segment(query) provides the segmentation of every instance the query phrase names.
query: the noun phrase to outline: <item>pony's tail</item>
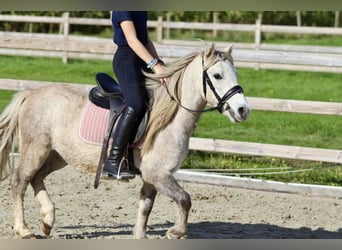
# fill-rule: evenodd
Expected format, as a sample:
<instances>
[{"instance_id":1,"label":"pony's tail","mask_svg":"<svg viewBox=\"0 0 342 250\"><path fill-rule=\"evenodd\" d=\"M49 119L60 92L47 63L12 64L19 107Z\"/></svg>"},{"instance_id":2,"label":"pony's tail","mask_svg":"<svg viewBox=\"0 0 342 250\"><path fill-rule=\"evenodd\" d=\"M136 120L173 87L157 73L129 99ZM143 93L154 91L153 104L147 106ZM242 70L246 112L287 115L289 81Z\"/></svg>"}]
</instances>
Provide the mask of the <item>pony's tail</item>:
<instances>
[{"instance_id":1,"label":"pony's tail","mask_svg":"<svg viewBox=\"0 0 342 250\"><path fill-rule=\"evenodd\" d=\"M27 91L23 92L18 92L13 98L11 102L0 115L0 181L6 179L9 175L10 171L14 164L14 157L10 158L10 154L14 152L14 141L18 135L18 119L20 107L23 102L26 98L27 94Z\"/></svg>"}]
</instances>

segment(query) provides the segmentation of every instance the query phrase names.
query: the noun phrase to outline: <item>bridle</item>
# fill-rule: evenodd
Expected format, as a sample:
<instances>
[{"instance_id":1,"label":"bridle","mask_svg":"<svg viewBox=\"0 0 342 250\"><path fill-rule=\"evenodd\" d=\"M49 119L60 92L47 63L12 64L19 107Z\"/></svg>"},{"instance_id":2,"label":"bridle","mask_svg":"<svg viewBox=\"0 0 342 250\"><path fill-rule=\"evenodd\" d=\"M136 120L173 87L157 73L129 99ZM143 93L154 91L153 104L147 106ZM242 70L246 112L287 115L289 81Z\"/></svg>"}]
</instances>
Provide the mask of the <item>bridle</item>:
<instances>
[{"instance_id":1,"label":"bridle","mask_svg":"<svg viewBox=\"0 0 342 250\"><path fill-rule=\"evenodd\" d=\"M207 69L205 69L204 64L204 57L202 53L202 70L203 68L202 74L203 92L205 97L206 97L207 91L207 86L208 86L216 98L218 102L218 104L214 107L206 109L200 110L195 110L188 108L181 104L180 100L177 99L172 96L169 91L166 83L165 85L167 92L170 98L178 103L179 106L188 111L194 113L201 113L208 112L216 110L222 113L223 106L227 103L226 102L236 94L240 93L240 94L244 93L243 89L240 85L236 85L231 88L221 97L218 94L207 72Z\"/></svg>"}]
</instances>

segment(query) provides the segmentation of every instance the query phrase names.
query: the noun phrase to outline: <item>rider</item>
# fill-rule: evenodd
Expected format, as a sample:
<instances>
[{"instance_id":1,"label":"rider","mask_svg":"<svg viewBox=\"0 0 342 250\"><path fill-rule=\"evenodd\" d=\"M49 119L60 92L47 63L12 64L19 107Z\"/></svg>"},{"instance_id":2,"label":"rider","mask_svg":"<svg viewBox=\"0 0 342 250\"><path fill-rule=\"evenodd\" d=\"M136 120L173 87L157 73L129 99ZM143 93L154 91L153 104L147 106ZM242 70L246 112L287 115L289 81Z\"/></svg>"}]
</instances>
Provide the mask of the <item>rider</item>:
<instances>
[{"instance_id":1,"label":"rider","mask_svg":"<svg viewBox=\"0 0 342 250\"><path fill-rule=\"evenodd\" d=\"M118 47L113 59L113 68L121 88L122 93L125 98L128 107L123 111L112 134L113 142L108 159L104 166L102 177L122 179L130 179L136 176L125 164L121 164L125 149L136 131L136 130L146 111L146 106L147 96L142 69L146 69L153 70L156 74L163 73L165 69L164 65L160 59L153 44L148 35L147 22L147 11L112 11L111 19L114 30L114 42ZM161 79L161 83L165 83L165 79Z\"/></svg>"}]
</instances>

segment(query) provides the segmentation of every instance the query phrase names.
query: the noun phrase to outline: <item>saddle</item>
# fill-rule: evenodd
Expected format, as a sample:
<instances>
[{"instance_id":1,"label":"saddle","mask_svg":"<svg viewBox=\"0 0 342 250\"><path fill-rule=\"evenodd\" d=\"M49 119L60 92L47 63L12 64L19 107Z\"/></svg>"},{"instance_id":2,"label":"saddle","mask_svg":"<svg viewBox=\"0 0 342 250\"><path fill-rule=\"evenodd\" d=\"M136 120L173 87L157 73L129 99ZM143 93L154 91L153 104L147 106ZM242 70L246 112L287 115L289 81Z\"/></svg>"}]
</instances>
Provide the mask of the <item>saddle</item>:
<instances>
[{"instance_id":1,"label":"saddle","mask_svg":"<svg viewBox=\"0 0 342 250\"><path fill-rule=\"evenodd\" d=\"M99 184L99 180L102 173L104 163L107 158L107 154L109 141L114 128L117 121L123 111L127 106L125 99L121 92L121 89L119 85L112 77L107 74L103 73L96 73L96 80L97 86L91 89L88 96L90 101L95 105L105 109L109 109L110 111L108 126L102 146L101 154L96 174L94 187L97 188ZM129 166L132 169L137 172L137 170L134 166L133 153L133 148L137 147L142 139L144 135L147 126L148 118L148 112L146 112L144 117L141 121L133 141L130 143L126 156L128 158Z\"/></svg>"},{"instance_id":2,"label":"saddle","mask_svg":"<svg viewBox=\"0 0 342 250\"><path fill-rule=\"evenodd\" d=\"M103 73L96 73L96 80L97 86L91 89L88 96L90 101L95 105L102 108L110 110L110 116L109 120L112 120L111 116L119 116L126 107L126 102L121 92L121 89L119 85L112 77L107 74ZM140 123L134 139L130 145L130 147L136 147L142 139L144 135L146 129L149 116L148 112L146 112L144 117Z\"/></svg>"}]
</instances>

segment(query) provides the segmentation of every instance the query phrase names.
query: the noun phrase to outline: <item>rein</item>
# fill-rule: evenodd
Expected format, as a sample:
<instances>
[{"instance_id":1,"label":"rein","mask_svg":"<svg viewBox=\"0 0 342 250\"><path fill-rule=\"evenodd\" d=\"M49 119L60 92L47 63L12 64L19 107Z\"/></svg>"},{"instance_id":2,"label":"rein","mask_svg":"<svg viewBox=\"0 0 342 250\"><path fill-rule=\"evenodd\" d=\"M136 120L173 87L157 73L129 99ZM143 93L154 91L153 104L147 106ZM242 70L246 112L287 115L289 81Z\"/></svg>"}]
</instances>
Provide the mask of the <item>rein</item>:
<instances>
[{"instance_id":1,"label":"rein","mask_svg":"<svg viewBox=\"0 0 342 250\"><path fill-rule=\"evenodd\" d=\"M218 102L217 106L211 108L200 110L195 110L185 107L179 100L175 98L171 95L167 86L165 83L165 87L170 98L176 102L179 106L188 111L192 113L203 113L212 111L216 110L222 113L222 110L225 103L232 97L236 94L239 93L243 93L243 89L240 85L236 85L227 91L222 98L219 96L213 84L208 75L207 70L204 70L204 57L202 54L202 65L203 71L202 75L203 91L205 97L206 97L207 91L207 87L208 85L210 89L216 98Z\"/></svg>"}]
</instances>

